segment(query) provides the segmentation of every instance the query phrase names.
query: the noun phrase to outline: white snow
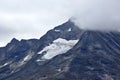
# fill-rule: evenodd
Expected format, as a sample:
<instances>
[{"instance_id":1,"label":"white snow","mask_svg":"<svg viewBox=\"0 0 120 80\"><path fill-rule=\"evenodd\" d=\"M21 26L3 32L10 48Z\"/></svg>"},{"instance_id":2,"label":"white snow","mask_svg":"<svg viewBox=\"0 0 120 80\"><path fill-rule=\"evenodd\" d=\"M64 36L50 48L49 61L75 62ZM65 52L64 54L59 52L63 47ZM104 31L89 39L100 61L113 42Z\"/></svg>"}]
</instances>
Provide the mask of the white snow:
<instances>
[{"instance_id":1,"label":"white snow","mask_svg":"<svg viewBox=\"0 0 120 80\"><path fill-rule=\"evenodd\" d=\"M20 68L27 63L27 62L31 60L34 55L34 52L30 50L30 51L27 52L26 56L17 62L14 62L10 64L10 69L12 70L11 73L14 73L22 69Z\"/></svg>"},{"instance_id":2,"label":"white snow","mask_svg":"<svg viewBox=\"0 0 120 80\"><path fill-rule=\"evenodd\" d=\"M68 30L69 32L73 30L71 29L70 27Z\"/></svg>"},{"instance_id":3,"label":"white snow","mask_svg":"<svg viewBox=\"0 0 120 80\"><path fill-rule=\"evenodd\" d=\"M21 65L25 64L27 62L31 59L33 55L32 54L28 54L30 55L25 56L23 60L19 62L21 63Z\"/></svg>"},{"instance_id":4,"label":"white snow","mask_svg":"<svg viewBox=\"0 0 120 80\"><path fill-rule=\"evenodd\" d=\"M61 54L65 53L73 47L78 41L79 40L68 40L60 38L54 41L53 42L53 43L43 49L42 51L38 52L38 54L46 53L42 56L41 60L47 60L51 59L56 56L60 54Z\"/></svg>"},{"instance_id":5,"label":"white snow","mask_svg":"<svg viewBox=\"0 0 120 80\"><path fill-rule=\"evenodd\" d=\"M63 69L58 69L58 72L61 72L62 70Z\"/></svg>"},{"instance_id":6,"label":"white snow","mask_svg":"<svg viewBox=\"0 0 120 80\"><path fill-rule=\"evenodd\" d=\"M31 55L27 55L23 60L23 61L27 61L33 57Z\"/></svg>"},{"instance_id":7,"label":"white snow","mask_svg":"<svg viewBox=\"0 0 120 80\"><path fill-rule=\"evenodd\" d=\"M29 52L29 54L24 57L19 63L19 67L20 66L27 63L33 56L34 54L34 52Z\"/></svg>"},{"instance_id":8,"label":"white snow","mask_svg":"<svg viewBox=\"0 0 120 80\"><path fill-rule=\"evenodd\" d=\"M2 66L4 66L8 65L8 63L6 63Z\"/></svg>"},{"instance_id":9,"label":"white snow","mask_svg":"<svg viewBox=\"0 0 120 80\"><path fill-rule=\"evenodd\" d=\"M4 63L6 64L0 65L0 68L7 66L9 63Z\"/></svg>"},{"instance_id":10,"label":"white snow","mask_svg":"<svg viewBox=\"0 0 120 80\"><path fill-rule=\"evenodd\" d=\"M44 61L46 60L39 59L36 60L37 62Z\"/></svg>"},{"instance_id":11,"label":"white snow","mask_svg":"<svg viewBox=\"0 0 120 80\"><path fill-rule=\"evenodd\" d=\"M59 32L61 31L56 29L55 32Z\"/></svg>"}]
</instances>

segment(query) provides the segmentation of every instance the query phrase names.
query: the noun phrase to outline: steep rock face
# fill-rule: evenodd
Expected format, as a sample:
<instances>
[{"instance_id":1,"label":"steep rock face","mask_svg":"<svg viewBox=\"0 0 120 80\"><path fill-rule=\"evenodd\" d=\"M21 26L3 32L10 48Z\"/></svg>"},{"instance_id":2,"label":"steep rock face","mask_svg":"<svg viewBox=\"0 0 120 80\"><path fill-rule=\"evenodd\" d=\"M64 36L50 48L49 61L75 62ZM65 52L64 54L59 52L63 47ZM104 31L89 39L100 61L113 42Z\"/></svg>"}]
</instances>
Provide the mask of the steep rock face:
<instances>
[{"instance_id":1,"label":"steep rock face","mask_svg":"<svg viewBox=\"0 0 120 80\"><path fill-rule=\"evenodd\" d=\"M34 45L39 41L36 39L32 40L34 39L28 40L24 40L18 41L18 40L14 38L15 39L12 39L10 43L8 43L5 47L1 48L0 49L0 79L13 73L19 70L19 69L23 64L23 62L22 62L25 57L26 57L27 53L26 52Z\"/></svg>"},{"instance_id":2,"label":"steep rock face","mask_svg":"<svg viewBox=\"0 0 120 80\"><path fill-rule=\"evenodd\" d=\"M4 60L10 59L11 58L12 59L18 56L20 57L21 53L22 54L34 45L39 41L37 39L25 40L18 41L18 40L14 38L15 39L12 39L10 43L8 43L5 47L1 48L0 49L0 53L5 55L3 56Z\"/></svg>"},{"instance_id":3,"label":"steep rock face","mask_svg":"<svg viewBox=\"0 0 120 80\"><path fill-rule=\"evenodd\" d=\"M1 72L0 76L1 75L0 79L6 79L10 78L10 80L12 76L13 79L16 79L16 77L21 76L33 74L34 72L39 71L37 70L41 67L39 66L42 65L48 62L50 60L42 62L39 63L35 61L40 58L42 58L40 57L44 55L39 55L38 52L39 52L47 46L48 46L54 42L52 41L58 40L56 39L61 38L67 40L75 40L79 39L81 34L81 30L76 26L75 27L74 23L69 20L69 21L59 26L58 26L53 29L49 31L42 37L38 40L37 39L23 40L19 41L15 39L14 39L5 47L0 49L1 52L0 53L5 55L0 56L2 57L1 60L1 64L2 68L0 68ZM23 77L19 78L22 79L22 78ZM5 72L2 71L7 71Z\"/></svg>"},{"instance_id":4,"label":"steep rock face","mask_svg":"<svg viewBox=\"0 0 120 80\"><path fill-rule=\"evenodd\" d=\"M45 61L42 65L40 61L39 69L38 67L34 72L28 74L27 72L27 75L23 69L23 72L18 76L14 75L14 78L13 76L8 78L8 80L30 80L118 80L120 79L119 75L120 77L120 40L119 42L120 37L120 33L116 32L107 32L89 31L83 31L78 43L71 49L68 52L57 56L48 61ZM34 66L33 63L30 63L29 66ZM25 68L27 69L28 66ZM25 71L29 71L29 68L28 70ZM32 75L33 74L35 75Z\"/></svg>"},{"instance_id":5,"label":"steep rock face","mask_svg":"<svg viewBox=\"0 0 120 80\"><path fill-rule=\"evenodd\" d=\"M68 40L74 40L79 39L81 34L81 30L72 22L69 20L69 21L61 25L60 25L49 31L42 37L40 38L39 43L39 47L38 51L39 51L45 47L46 46L47 46L55 40L59 38L62 38Z\"/></svg>"},{"instance_id":6,"label":"steep rock face","mask_svg":"<svg viewBox=\"0 0 120 80\"><path fill-rule=\"evenodd\" d=\"M68 52L64 55L62 55L60 59L63 59L66 55L66 57L70 57L70 61L68 67L67 65L68 69L65 73L62 73L56 76L49 78L44 79L47 80L119 80L120 78L120 44L120 35L119 33L111 32L101 32L89 31L85 31L84 33L75 47ZM58 59L57 61L59 61ZM64 60L63 62L65 62Z\"/></svg>"},{"instance_id":7,"label":"steep rock face","mask_svg":"<svg viewBox=\"0 0 120 80\"><path fill-rule=\"evenodd\" d=\"M53 29L49 31L42 37L38 40L37 39L27 40L23 40L19 41L15 39L12 40L6 47L2 48L0 48L1 65L0 66L0 80L120 80L120 33L118 32L108 32L92 31L88 31L80 30L76 25L75 27L74 23L69 20L69 21L61 25L56 27ZM79 42L74 42L77 40ZM66 51L63 51L63 47L64 49ZM56 52L52 52L54 51L54 48ZM19 57L14 57L14 56L18 56Z\"/></svg>"}]
</instances>

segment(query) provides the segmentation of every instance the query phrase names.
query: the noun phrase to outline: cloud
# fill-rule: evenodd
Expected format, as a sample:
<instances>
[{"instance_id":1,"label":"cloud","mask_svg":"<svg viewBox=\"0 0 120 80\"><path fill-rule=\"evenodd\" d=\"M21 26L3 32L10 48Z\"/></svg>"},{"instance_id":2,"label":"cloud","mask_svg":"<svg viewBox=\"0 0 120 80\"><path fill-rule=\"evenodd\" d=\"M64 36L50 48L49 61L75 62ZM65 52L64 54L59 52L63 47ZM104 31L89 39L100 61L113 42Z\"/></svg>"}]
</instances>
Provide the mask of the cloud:
<instances>
[{"instance_id":1,"label":"cloud","mask_svg":"<svg viewBox=\"0 0 120 80\"><path fill-rule=\"evenodd\" d=\"M10 36L14 34L14 30L11 29L0 25L0 47L1 45L5 45L5 43L4 42L8 40L9 37L13 37L12 36Z\"/></svg>"},{"instance_id":2,"label":"cloud","mask_svg":"<svg viewBox=\"0 0 120 80\"><path fill-rule=\"evenodd\" d=\"M39 38L43 35L49 30L67 21L70 17L74 17L74 20L73 20L79 27L83 29L102 30L119 30L120 28L120 5L119 7L120 1L118 0L0 0L0 37L1 35L0 42L0 46L4 44L4 45L8 43L14 37L20 40L21 39Z\"/></svg>"},{"instance_id":3,"label":"cloud","mask_svg":"<svg viewBox=\"0 0 120 80\"><path fill-rule=\"evenodd\" d=\"M0 0L0 30L1 32L0 37L1 35L0 42L0 46L4 44L5 45L14 37L20 40L21 39L39 38L43 35L49 30L62 23L63 23L68 20L68 19L71 15L68 10L69 10L67 6L69 5L68 0L58 0L60 1L54 0Z\"/></svg>"},{"instance_id":4,"label":"cloud","mask_svg":"<svg viewBox=\"0 0 120 80\"><path fill-rule=\"evenodd\" d=\"M72 3L74 7L73 10L72 8L73 12L75 12L73 16L74 18L74 20L73 20L79 27L83 29L98 30L120 30L120 4L119 6L120 2L119 0L76 0Z\"/></svg>"}]
</instances>

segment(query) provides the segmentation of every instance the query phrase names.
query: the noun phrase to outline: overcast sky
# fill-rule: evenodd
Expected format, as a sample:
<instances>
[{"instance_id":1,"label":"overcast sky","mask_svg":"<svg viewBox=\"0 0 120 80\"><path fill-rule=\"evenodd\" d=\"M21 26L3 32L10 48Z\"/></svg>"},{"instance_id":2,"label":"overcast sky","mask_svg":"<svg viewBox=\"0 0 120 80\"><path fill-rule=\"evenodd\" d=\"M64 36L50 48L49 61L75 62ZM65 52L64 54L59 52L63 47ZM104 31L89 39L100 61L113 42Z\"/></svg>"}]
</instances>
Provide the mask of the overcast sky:
<instances>
[{"instance_id":1,"label":"overcast sky","mask_svg":"<svg viewBox=\"0 0 120 80\"><path fill-rule=\"evenodd\" d=\"M118 0L0 0L0 46L3 46L7 44L13 38L22 39L39 38L44 34L50 29L54 28L54 27L63 23L67 21L69 18L74 17L75 20L74 20L76 24L80 26L80 28L86 29L90 29L109 30L119 30L120 28L120 1Z\"/></svg>"},{"instance_id":2,"label":"overcast sky","mask_svg":"<svg viewBox=\"0 0 120 80\"><path fill-rule=\"evenodd\" d=\"M114 31L116 30L120 30L120 0L76 0L78 1L74 0L76 1L75 3L73 2L75 6L74 5L74 10L75 14L73 15L74 17L75 15L76 19L75 23L78 25L79 25L79 27L84 29L99 30L103 30L107 31L105 30L109 31L114 30Z\"/></svg>"},{"instance_id":3,"label":"overcast sky","mask_svg":"<svg viewBox=\"0 0 120 80\"><path fill-rule=\"evenodd\" d=\"M65 22L71 17L71 13L69 13L69 7L71 3L70 4L69 0L0 0L0 46L6 45L11 39L15 37L16 38L20 40L21 39L39 38L44 34L50 29L54 28L56 26L61 24Z\"/></svg>"}]
</instances>

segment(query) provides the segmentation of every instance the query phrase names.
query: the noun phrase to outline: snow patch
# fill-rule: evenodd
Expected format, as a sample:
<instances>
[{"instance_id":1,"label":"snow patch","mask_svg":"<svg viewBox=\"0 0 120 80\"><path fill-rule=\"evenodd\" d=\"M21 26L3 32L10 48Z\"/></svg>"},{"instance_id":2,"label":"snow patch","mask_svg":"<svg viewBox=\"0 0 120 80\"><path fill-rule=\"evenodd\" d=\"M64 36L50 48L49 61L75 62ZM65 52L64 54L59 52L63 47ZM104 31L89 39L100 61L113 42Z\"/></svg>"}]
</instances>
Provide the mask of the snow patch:
<instances>
[{"instance_id":1,"label":"snow patch","mask_svg":"<svg viewBox=\"0 0 120 80\"><path fill-rule=\"evenodd\" d=\"M37 58L36 62L44 61L46 60L38 59Z\"/></svg>"},{"instance_id":2,"label":"snow patch","mask_svg":"<svg viewBox=\"0 0 120 80\"><path fill-rule=\"evenodd\" d=\"M33 57L31 55L27 55L23 60L23 61L27 61Z\"/></svg>"},{"instance_id":3,"label":"snow patch","mask_svg":"<svg viewBox=\"0 0 120 80\"><path fill-rule=\"evenodd\" d=\"M31 60L34 55L34 52L32 51L28 51L25 57L16 62L12 62L10 65L11 74L12 73L14 73L22 69L21 68L21 67L26 64L29 60Z\"/></svg>"},{"instance_id":4,"label":"snow patch","mask_svg":"<svg viewBox=\"0 0 120 80\"><path fill-rule=\"evenodd\" d=\"M63 70L61 69L56 70L59 72L60 72Z\"/></svg>"},{"instance_id":5,"label":"snow patch","mask_svg":"<svg viewBox=\"0 0 120 80\"><path fill-rule=\"evenodd\" d=\"M73 29L69 28L68 31L71 32L72 30Z\"/></svg>"},{"instance_id":6,"label":"snow patch","mask_svg":"<svg viewBox=\"0 0 120 80\"><path fill-rule=\"evenodd\" d=\"M6 63L2 66L5 66L9 64L10 63Z\"/></svg>"},{"instance_id":7,"label":"snow patch","mask_svg":"<svg viewBox=\"0 0 120 80\"><path fill-rule=\"evenodd\" d=\"M68 40L60 38L59 38L55 40L54 39L53 43L43 49L42 51L38 52L38 54L43 54L44 52L44 54L41 59L42 60L47 60L51 59L56 56L60 54L66 53L69 49L70 50L74 45L75 47L75 44L80 40Z\"/></svg>"},{"instance_id":8,"label":"snow patch","mask_svg":"<svg viewBox=\"0 0 120 80\"><path fill-rule=\"evenodd\" d=\"M2 68L8 65L10 63L6 63L2 65L0 65L0 68Z\"/></svg>"},{"instance_id":9,"label":"snow patch","mask_svg":"<svg viewBox=\"0 0 120 80\"><path fill-rule=\"evenodd\" d=\"M61 31L56 29L55 32L59 32Z\"/></svg>"},{"instance_id":10,"label":"snow patch","mask_svg":"<svg viewBox=\"0 0 120 80\"><path fill-rule=\"evenodd\" d=\"M27 62L32 58L33 54L28 54L28 55L24 57L24 59L20 62L21 64L22 65L26 63Z\"/></svg>"},{"instance_id":11,"label":"snow patch","mask_svg":"<svg viewBox=\"0 0 120 80\"><path fill-rule=\"evenodd\" d=\"M33 57L34 53L34 52L31 51L27 53L29 54L27 55L22 59L19 61L17 67L19 67L25 64ZM16 66L16 65L15 64L15 66Z\"/></svg>"}]
</instances>

